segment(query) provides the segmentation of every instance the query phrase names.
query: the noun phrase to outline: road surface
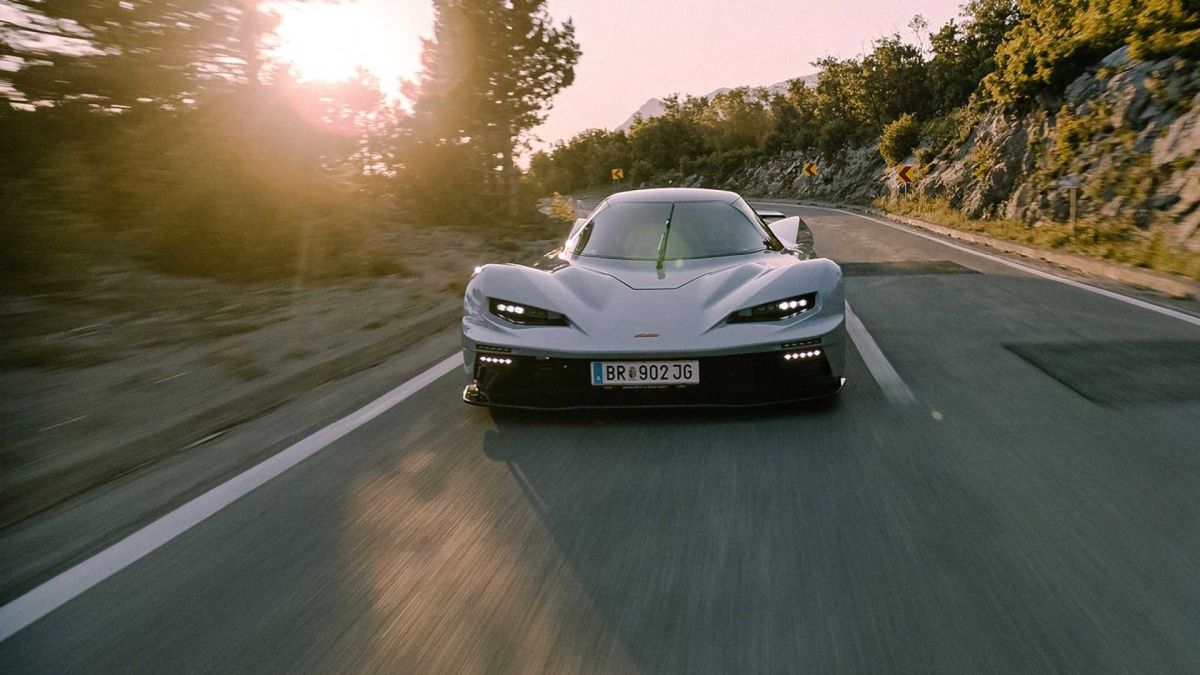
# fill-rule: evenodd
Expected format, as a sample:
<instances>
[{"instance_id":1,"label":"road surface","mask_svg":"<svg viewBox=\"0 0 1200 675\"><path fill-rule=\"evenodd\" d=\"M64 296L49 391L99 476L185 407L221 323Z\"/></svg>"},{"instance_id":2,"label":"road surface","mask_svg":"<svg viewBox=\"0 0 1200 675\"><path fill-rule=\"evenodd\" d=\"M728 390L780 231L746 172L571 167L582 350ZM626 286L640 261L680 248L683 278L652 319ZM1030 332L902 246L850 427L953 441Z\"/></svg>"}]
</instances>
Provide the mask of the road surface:
<instances>
[{"instance_id":1,"label":"road surface","mask_svg":"<svg viewBox=\"0 0 1200 675\"><path fill-rule=\"evenodd\" d=\"M319 449L316 453L128 565L114 561L110 575L0 643L0 672L520 672L1200 672L1200 323L1150 311L847 213L780 206L810 221L821 253L845 265L848 302L859 322L844 395L834 406L715 412L613 412L498 416L458 403L463 374L457 368Z\"/></svg>"}]
</instances>

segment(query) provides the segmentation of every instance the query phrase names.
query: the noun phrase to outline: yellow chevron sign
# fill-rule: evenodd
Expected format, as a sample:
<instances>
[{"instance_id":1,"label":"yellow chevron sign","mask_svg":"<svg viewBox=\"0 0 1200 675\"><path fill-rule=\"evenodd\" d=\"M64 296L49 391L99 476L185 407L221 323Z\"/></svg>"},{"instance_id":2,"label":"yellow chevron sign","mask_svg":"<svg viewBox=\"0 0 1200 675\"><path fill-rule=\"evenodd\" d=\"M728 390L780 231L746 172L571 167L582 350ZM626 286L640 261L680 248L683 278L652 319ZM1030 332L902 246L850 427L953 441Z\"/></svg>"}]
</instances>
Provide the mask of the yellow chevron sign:
<instances>
[{"instance_id":1,"label":"yellow chevron sign","mask_svg":"<svg viewBox=\"0 0 1200 675\"><path fill-rule=\"evenodd\" d=\"M624 177L623 168L613 168L611 171L612 179L613 181L622 180Z\"/></svg>"},{"instance_id":2,"label":"yellow chevron sign","mask_svg":"<svg viewBox=\"0 0 1200 675\"><path fill-rule=\"evenodd\" d=\"M803 171L804 175L811 177L815 177L817 174L817 167L815 163L811 162L804 163Z\"/></svg>"},{"instance_id":3,"label":"yellow chevron sign","mask_svg":"<svg viewBox=\"0 0 1200 675\"><path fill-rule=\"evenodd\" d=\"M913 165L900 165L897 169L897 176L898 180L906 184L911 183L916 179L909 174L913 170Z\"/></svg>"}]
</instances>

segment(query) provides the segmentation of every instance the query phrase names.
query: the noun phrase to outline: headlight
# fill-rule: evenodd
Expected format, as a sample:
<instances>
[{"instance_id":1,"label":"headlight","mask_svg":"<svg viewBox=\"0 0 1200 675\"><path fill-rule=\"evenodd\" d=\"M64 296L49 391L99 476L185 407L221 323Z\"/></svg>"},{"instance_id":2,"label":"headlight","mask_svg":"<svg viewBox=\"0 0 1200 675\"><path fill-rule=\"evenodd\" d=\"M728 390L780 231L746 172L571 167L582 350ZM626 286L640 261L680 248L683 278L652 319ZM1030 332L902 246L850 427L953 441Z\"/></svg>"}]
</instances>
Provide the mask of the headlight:
<instances>
[{"instance_id":1,"label":"headlight","mask_svg":"<svg viewBox=\"0 0 1200 675\"><path fill-rule=\"evenodd\" d=\"M541 326L568 326L568 320L563 314L528 305L492 298L489 302L489 308L492 314L514 324Z\"/></svg>"},{"instance_id":2,"label":"headlight","mask_svg":"<svg viewBox=\"0 0 1200 675\"><path fill-rule=\"evenodd\" d=\"M740 310L730 315L727 321L732 323L778 321L802 314L812 309L816 304L816 293L813 292L751 307Z\"/></svg>"}]
</instances>

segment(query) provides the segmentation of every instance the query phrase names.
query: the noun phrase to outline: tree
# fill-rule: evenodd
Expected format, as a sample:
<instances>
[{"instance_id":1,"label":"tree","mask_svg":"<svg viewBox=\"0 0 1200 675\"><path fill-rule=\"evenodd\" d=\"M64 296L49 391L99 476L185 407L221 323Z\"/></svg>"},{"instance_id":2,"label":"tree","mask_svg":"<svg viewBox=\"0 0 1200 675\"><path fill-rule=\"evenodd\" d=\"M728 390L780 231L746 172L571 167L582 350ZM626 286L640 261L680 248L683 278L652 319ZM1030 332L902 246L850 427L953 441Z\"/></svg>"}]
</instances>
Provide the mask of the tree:
<instances>
[{"instance_id":1,"label":"tree","mask_svg":"<svg viewBox=\"0 0 1200 675\"><path fill-rule=\"evenodd\" d=\"M1200 9L1193 0L1016 0L1018 19L997 49L995 56L996 69L983 81L987 93L1000 104L1024 103L1060 90L1107 54L1123 46L1129 46L1132 57L1145 59L1174 55L1200 55Z\"/></svg>"},{"instance_id":2,"label":"tree","mask_svg":"<svg viewBox=\"0 0 1200 675\"><path fill-rule=\"evenodd\" d=\"M677 169L683 161L701 156L709 151L698 125L670 116L660 116L635 125L631 131L630 145L634 161L644 163L651 171L660 172Z\"/></svg>"},{"instance_id":3,"label":"tree","mask_svg":"<svg viewBox=\"0 0 1200 675\"><path fill-rule=\"evenodd\" d=\"M773 127L771 113L762 91L754 91L747 87L741 87L718 93L706 107L702 119L707 128L711 146L718 152L762 147Z\"/></svg>"},{"instance_id":4,"label":"tree","mask_svg":"<svg viewBox=\"0 0 1200 675\"><path fill-rule=\"evenodd\" d=\"M938 113L944 113L967 103L983 79L995 69L995 55L998 48L1020 17L1015 0L974 0L963 7L963 22L951 20L930 36L932 56L929 65L930 91L936 102Z\"/></svg>"},{"instance_id":5,"label":"tree","mask_svg":"<svg viewBox=\"0 0 1200 675\"><path fill-rule=\"evenodd\" d=\"M553 96L574 81L574 66L580 54L571 21L555 24L545 9L546 0L435 0L435 38L425 43L424 69L419 83L410 89L410 98L416 101L411 123L413 154L407 161L408 177L424 205L461 189L483 189L480 204L508 203L508 216L514 215L517 176L514 158L528 131L543 120ZM429 185L428 180L441 180L460 174L464 179L443 186ZM419 166L423 163L436 165L450 160L467 164L456 167Z\"/></svg>"},{"instance_id":6,"label":"tree","mask_svg":"<svg viewBox=\"0 0 1200 675\"><path fill-rule=\"evenodd\" d=\"M812 63L821 70L815 90L816 115L819 121L816 131L815 148L823 155L831 157L841 150L846 144L863 140L872 133L868 125L868 117L864 104L863 68L858 59L841 60L831 57L827 57Z\"/></svg>"},{"instance_id":7,"label":"tree","mask_svg":"<svg viewBox=\"0 0 1200 675\"><path fill-rule=\"evenodd\" d=\"M610 181L610 170L615 167L630 168L631 160L629 139L624 132L599 129L590 129L579 133L567 141L555 144L549 153L540 152L531 157L530 172L534 180L545 193L554 192L567 193Z\"/></svg>"},{"instance_id":8,"label":"tree","mask_svg":"<svg viewBox=\"0 0 1200 675\"><path fill-rule=\"evenodd\" d=\"M921 129L920 125L911 114L904 114L891 123L885 126L880 137L879 148L880 153L888 166L896 165L907 157L916 148L920 141Z\"/></svg>"},{"instance_id":9,"label":"tree","mask_svg":"<svg viewBox=\"0 0 1200 675\"><path fill-rule=\"evenodd\" d=\"M898 33L875 41L873 51L863 58L861 64L862 103L860 107L872 131L879 132L888 123L909 112L920 118L926 117L932 110L926 63L920 48L903 42Z\"/></svg>"},{"instance_id":10,"label":"tree","mask_svg":"<svg viewBox=\"0 0 1200 675\"><path fill-rule=\"evenodd\" d=\"M772 96L769 103L771 109L773 128L765 144L767 149L771 151L811 149L814 145L816 136L816 106L815 93L802 79L788 80L786 93Z\"/></svg>"},{"instance_id":11,"label":"tree","mask_svg":"<svg viewBox=\"0 0 1200 675\"><path fill-rule=\"evenodd\" d=\"M284 71L260 65L259 46L273 19L257 12L254 1L142 0L127 2L47 0L20 6L13 23L0 30L7 53L23 66L11 76L18 105L0 108L0 197L7 236L27 251L45 252L49 244L70 257L110 251L131 254L162 271L241 278L295 274L298 259L321 260L322 272L347 268L364 226L376 221L363 216L364 170L386 161L366 139L386 123L377 82L365 77L339 83L298 85ZM303 233L311 231L318 243L311 245ZM51 257L36 255L39 265Z\"/></svg>"},{"instance_id":12,"label":"tree","mask_svg":"<svg viewBox=\"0 0 1200 675\"><path fill-rule=\"evenodd\" d=\"M124 4L105 0L44 0L40 2L4 0L21 20L5 27L0 35L8 53L22 61L22 67L10 77L12 85L24 101L46 105L83 104L92 108L117 109L178 104L181 99L194 97L204 86L223 86L258 77L258 40L272 27L269 18L260 14L255 3L232 0L141 0Z\"/></svg>"}]
</instances>

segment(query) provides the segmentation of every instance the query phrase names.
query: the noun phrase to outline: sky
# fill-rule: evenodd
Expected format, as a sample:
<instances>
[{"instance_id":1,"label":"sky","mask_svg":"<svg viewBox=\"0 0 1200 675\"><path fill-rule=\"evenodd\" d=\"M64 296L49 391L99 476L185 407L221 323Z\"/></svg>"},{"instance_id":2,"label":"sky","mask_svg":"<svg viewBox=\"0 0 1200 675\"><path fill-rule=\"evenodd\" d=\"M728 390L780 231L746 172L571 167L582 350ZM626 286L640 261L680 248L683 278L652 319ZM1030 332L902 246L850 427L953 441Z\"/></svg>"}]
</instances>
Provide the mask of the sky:
<instances>
[{"instance_id":1,"label":"sky","mask_svg":"<svg viewBox=\"0 0 1200 675\"><path fill-rule=\"evenodd\" d=\"M549 143L590 127L615 128L650 98L677 92L700 95L721 87L771 84L817 71L810 63L826 55L847 58L870 50L871 40L896 31L913 40L907 25L915 14L923 15L933 30L958 14L961 0L651 0L548 0L549 13L557 19L573 18L583 53L577 66L575 84L559 94L545 123L533 132Z\"/></svg>"},{"instance_id":2,"label":"sky","mask_svg":"<svg viewBox=\"0 0 1200 675\"><path fill-rule=\"evenodd\" d=\"M539 148L588 128L615 128L650 98L677 92L700 95L721 87L770 84L816 71L811 62L826 55L847 58L869 51L872 40L895 31L912 40L907 24L915 14L923 15L932 30L958 14L960 0L635 0L548 0L549 13L557 20L573 19L582 51L574 84L559 94L544 124L533 131ZM420 67L420 38L432 35L433 15L429 0L348 0L334 10L312 2L285 12L283 48L309 64L301 69L319 77L334 77L360 60L386 84L402 77L413 77Z\"/></svg>"}]
</instances>

